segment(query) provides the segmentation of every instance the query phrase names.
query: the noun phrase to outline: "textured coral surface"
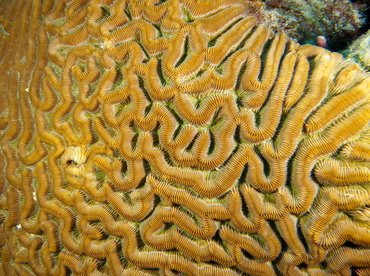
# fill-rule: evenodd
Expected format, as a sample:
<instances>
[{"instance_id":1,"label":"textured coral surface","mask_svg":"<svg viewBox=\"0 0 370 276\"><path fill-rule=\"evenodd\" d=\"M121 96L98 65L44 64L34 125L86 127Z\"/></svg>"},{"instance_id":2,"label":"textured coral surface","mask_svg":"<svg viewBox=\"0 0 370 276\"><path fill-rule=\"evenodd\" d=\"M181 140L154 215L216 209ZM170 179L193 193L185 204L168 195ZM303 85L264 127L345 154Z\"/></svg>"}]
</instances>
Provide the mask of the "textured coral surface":
<instances>
[{"instance_id":1,"label":"textured coral surface","mask_svg":"<svg viewBox=\"0 0 370 276\"><path fill-rule=\"evenodd\" d=\"M343 275L370 275L370 76L337 54L315 46L300 46L283 34L273 35L269 29L250 17L243 2L232 0L197 1L193 0L47 0L2 0L0 4L0 134L1 141L0 172L0 274L13 275Z\"/></svg>"}]
</instances>

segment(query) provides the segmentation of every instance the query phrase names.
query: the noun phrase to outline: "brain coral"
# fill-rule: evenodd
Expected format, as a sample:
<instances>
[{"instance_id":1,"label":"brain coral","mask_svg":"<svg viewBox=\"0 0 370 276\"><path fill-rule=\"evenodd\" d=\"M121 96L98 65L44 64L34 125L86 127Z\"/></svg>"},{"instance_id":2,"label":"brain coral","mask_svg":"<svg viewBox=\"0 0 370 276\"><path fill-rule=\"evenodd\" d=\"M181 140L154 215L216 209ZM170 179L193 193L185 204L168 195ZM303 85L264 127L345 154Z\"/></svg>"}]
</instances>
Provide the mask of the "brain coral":
<instances>
[{"instance_id":1,"label":"brain coral","mask_svg":"<svg viewBox=\"0 0 370 276\"><path fill-rule=\"evenodd\" d=\"M0 2L0 35L0 131L1 138L0 171L0 273L8 275L313 275L370 275L370 76L355 65L344 61L341 55L313 46L300 46L282 33L276 35L247 14L244 4L236 0L142 0L37 0L29 1L9 0Z\"/></svg>"}]
</instances>

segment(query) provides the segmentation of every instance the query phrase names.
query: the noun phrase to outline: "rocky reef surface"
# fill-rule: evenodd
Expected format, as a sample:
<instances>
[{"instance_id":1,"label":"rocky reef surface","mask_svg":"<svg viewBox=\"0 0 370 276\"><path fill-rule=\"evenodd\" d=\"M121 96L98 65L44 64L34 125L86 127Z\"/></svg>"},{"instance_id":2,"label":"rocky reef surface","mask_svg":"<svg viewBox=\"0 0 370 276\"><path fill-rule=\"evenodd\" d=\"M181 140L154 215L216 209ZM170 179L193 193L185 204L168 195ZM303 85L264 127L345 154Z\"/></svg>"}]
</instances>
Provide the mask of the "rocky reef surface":
<instances>
[{"instance_id":1,"label":"rocky reef surface","mask_svg":"<svg viewBox=\"0 0 370 276\"><path fill-rule=\"evenodd\" d=\"M369 29L369 14L370 1L329 0L272 0L256 1L244 0L249 8L251 14L255 16L263 23L276 32L284 32L302 44L315 44L318 36L322 36L326 38L326 47L334 51L342 50L349 46L353 41Z\"/></svg>"},{"instance_id":2,"label":"rocky reef surface","mask_svg":"<svg viewBox=\"0 0 370 276\"><path fill-rule=\"evenodd\" d=\"M365 34L363 35L352 43L348 49L348 50L343 53L350 59L361 65L365 70L369 71L370 69L370 30Z\"/></svg>"}]
</instances>

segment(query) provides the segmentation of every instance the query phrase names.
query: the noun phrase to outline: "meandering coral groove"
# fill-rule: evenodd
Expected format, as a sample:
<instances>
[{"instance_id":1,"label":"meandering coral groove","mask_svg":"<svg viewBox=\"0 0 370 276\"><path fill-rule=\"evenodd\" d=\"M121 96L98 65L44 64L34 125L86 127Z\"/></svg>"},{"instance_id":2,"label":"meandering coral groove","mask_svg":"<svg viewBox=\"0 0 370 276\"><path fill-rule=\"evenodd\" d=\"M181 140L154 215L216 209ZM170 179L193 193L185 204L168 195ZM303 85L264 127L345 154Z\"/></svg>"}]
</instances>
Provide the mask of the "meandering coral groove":
<instances>
[{"instance_id":1,"label":"meandering coral groove","mask_svg":"<svg viewBox=\"0 0 370 276\"><path fill-rule=\"evenodd\" d=\"M355 65L345 62L340 55L314 46L300 46L283 34L273 34L250 17L242 3L236 0L192 1L125 0L23 1L12 0L0 5L0 22L4 30L0 37L0 134L1 140L0 171L0 272L9 275L324 275L349 275L353 270L360 275L368 275L370 264L370 77Z\"/></svg>"}]
</instances>

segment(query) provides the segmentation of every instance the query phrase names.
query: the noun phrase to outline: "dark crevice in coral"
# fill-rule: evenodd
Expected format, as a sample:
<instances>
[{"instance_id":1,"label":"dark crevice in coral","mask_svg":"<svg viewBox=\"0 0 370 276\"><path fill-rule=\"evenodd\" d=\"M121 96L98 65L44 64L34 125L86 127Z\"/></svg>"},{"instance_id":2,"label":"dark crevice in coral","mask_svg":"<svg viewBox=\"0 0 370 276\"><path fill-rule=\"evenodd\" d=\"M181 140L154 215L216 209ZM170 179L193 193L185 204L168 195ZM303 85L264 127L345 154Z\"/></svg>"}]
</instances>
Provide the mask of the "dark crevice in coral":
<instances>
[{"instance_id":1,"label":"dark crevice in coral","mask_svg":"<svg viewBox=\"0 0 370 276\"><path fill-rule=\"evenodd\" d=\"M162 68L162 60L160 59L158 59L157 66L157 73L160 80L161 81L161 85L164 86L168 83L167 82L164 76Z\"/></svg>"},{"instance_id":2,"label":"dark crevice in coral","mask_svg":"<svg viewBox=\"0 0 370 276\"><path fill-rule=\"evenodd\" d=\"M157 147L160 143L159 135L158 131L159 133L160 124L158 121L157 124L155 127L152 131L153 142L153 146Z\"/></svg>"},{"instance_id":3,"label":"dark crevice in coral","mask_svg":"<svg viewBox=\"0 0 370 276\"><path fill-rule=\"evenodd\" d=\"M175 68L182 64L186 59L188 56L190 51L190 47L189 38L187 35L185 38L185 40L183 44L182 55L176 63L175 66Z\"/></svg>"},{"instance_id":4,"label":"dark crevice in coral","mask_svg":"<svg viewBox=\"0 0 370 276\"><path fill-rule=\"evenodd\" d=\"M146 88L144 79L142 78L144 77L138 76L139 84L140 89L145 93L142 94L144 94L147 100L151 103L152 103L152 100Z\"/></svg>"},{"instance_id":5,"label":"dark crevice in coral","mask_svg":"<svg viewBox=\"0 0 370 276\"><path fill-rule=\"evenodd\" d=\"M263 170L266 177L269 177L271 171L271 167L269 163L265 157L264 157L260 151L261 150L257 147L254 147L254 150L255 152L259 157L263 164Z\"/></svg>"},{"instance_id":6,"label":"dark crevice in coral","mask_svg":"<svg viewBox=\"0 0 370 276\"><path fill-rule=\"evenodd\" d=\"M212 154L214 152L215 146L215 139L214 134L210 131L209 130L210 140L210 145L208 149L208 155Z\"/></svg>"},{"instance_id":7,"label":"dark crevice in coral","mask_svg":"<svg viewBox=\"0 0 370 276\"><path fill-rule=\"evenodd\" d=\"M159 0L158 2L153 5L156 6L157 6L167 2L167 0Z\"/></svg>"},{"instance_id":8,"label":"dark crevice in coral","mask_svg":"<svg viewBox=\"0 0 370 276\"><path fill-rule=\"evenodd\" d=\"M219 34L209 41L208 41L207 45L208 47L212 47L216 45L217 43L218 38L219 38L232 28L240 21L244 18L238 18L236 21L232 22L230 26L229 26L225 29Z\"/></svg>"},{"instance_id":9,"label":"dark crevice in coral","mask_svg":"<svg viewBox=\"0 0 370 276\"><path fill-rule=\"evenodd\" d=\"M148 160L144 159L143 160L143 166L145 171L145 175L147 175L151 172L151 168L150 163ZM145 177L141 180L145 182L146 181L146 177ZM140 184L139 185L140 187Z\"/></svg>"},{"instance_id":10,"label":"dark crevice in coral","mask_svg":"<svg viewBox=\"0 0 370 276\"><path fill-rule=\"evenodd\" d=\"M199 135L199 133L197 133L194 137L193 139L185 149L185 151L189 152L191 151L194 144Z\"/></svg>"},{"instance_id":11,"label":"dark crevice in coral","mask_svg":"<svg viewBox=\"0 0 370 276\"><path fill-rule=\"evenodd\" d=\"M309 253L309 247L308 243L305 238L302 232L301 226L297 224L297 231L298 237L302 243L307 253L308 251ZM298 224L299 224L300 220L300 219L299 217Z\"/></svg>"}]
</instances>

